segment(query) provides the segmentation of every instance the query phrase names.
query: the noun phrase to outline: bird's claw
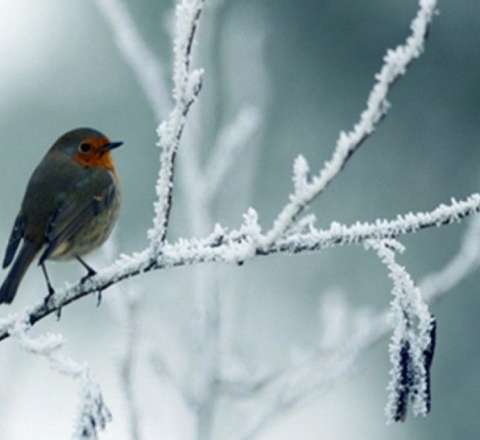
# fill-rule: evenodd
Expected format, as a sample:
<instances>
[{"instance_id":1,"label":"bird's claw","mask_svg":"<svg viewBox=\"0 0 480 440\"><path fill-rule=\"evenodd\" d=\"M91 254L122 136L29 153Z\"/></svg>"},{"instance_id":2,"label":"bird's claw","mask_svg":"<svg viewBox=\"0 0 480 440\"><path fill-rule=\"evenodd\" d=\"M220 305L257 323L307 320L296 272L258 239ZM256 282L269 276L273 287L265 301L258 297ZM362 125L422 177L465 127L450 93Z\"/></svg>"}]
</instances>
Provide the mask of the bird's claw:
<instances>
[{"instance_id":1,"label":"bird's claw","mask_svg":"<svg viewBox=\"0 0 480 440\"><path fill-rule=\"evenodd\" d=\"M97 272L93 270L89 271L88 272L85 276L81 277L80 284L83 284L88 280L97 274Z\"/></svg>"},{"instance_id":2,"label":"bird's claw","mask_svg":"<svg viewBox=\"0 0 480 440\"><path fill-rule=\"evenodd\" d=\"M55 290L49 284L48 289L48 293L46 297L44 299L44 307L48 307L48 304L55 294Z\"/></svg>"},{"instance_id":3,"label":"bird's claw","mask_svg":"<svg viewBox=\"0 0 480 440\"><path fill-rule=\"evenodd\" d=\"M57 322L61 320L63 305L61 305L57 308L56 313Z\"/></svg>"},{"instance_id":4,"label":"bird's claw","mask_svg":"<svg viewBox=\"0 0 480 440\"><path fill-rule=\"evenodd\" d=\"M98 290L97 295L97 305L96 303L97 308L100 307L100 306L102 302L103 297L102 292L102 290Z\"/></svg>"}]
</instances>

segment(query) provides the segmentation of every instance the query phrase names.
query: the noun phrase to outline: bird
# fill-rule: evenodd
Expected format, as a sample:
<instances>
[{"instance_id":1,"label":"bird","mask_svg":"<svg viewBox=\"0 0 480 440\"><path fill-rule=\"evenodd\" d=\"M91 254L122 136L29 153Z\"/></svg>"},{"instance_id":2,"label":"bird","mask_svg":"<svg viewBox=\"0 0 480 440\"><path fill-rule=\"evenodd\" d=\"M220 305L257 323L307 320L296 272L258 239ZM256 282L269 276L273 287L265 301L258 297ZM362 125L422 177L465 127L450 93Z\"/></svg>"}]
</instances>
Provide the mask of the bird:
<instances>
[{"instance_id":1,"label":"bird","mask_svg":"<svg viewBox=\"0 0 480 440\"><path fill-rule=\"evenodd\" d=\"M53 144L33 172L27 185L21 206L10 235L3 260L3 269L10 269L0 289L0 304L12 304L20 284L28 268L37 257L47 285L48 293L45 299L45 305L55 293L46 266L46 260L68 261L77 260L88 272L79 282L83 283L96 274L95 270L84 261L84 256L101 246L109 237L118 219L121 201L119 179L111 152L121 146L124 142L113 142L97 129L81 127L71 130L60 136Z\"/></svg>"}]
</instances>

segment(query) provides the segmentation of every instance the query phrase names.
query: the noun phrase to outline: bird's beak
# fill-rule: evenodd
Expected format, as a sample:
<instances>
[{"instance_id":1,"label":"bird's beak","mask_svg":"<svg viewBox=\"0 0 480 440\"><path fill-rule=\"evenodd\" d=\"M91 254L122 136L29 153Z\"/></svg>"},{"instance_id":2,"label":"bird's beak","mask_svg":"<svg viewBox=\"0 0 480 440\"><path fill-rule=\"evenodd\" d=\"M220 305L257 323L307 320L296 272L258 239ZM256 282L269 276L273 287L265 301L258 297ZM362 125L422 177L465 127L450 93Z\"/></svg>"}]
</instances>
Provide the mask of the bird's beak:
<instances>
[{"instance_id":1,"label":"bird's beak","mask_svg":"<svg viewBox=\"0 0 480 440\"><path fill-rule=\"evenodd\" d=\"M107 145L107 151L110 151L119 147L123 145L123 142L121 141L117 141L119 142L112 142Z\"/></svg>"}]
</instances>

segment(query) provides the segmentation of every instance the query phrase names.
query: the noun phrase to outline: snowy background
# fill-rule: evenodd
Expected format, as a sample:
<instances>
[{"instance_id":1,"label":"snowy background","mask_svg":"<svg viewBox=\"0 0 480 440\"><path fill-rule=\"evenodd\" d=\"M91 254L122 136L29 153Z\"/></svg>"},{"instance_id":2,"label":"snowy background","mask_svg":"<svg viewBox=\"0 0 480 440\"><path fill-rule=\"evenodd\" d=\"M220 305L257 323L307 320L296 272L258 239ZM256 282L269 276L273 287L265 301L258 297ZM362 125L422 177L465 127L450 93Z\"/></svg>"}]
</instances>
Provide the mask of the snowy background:
<instances>
[{"instance_id":1,"label":"snowy background","mask_svg":"<svg viewBox=\"0 0 480 440\"><path fill-rule=\"evenodd\" d=\"M206 67L206 83L196 110L208 123L201 127L202 144L207 152L219 127L228 121L243 103L261 107L263 126L221 192L215 207L215 220L236 227L249 205L257 207L263 224L269 225L290 191L291 161L302 152L315 170L329 157L339 131L351 126L361 110L385 50L403 41L416 8L416 1L371 0L367 2L228 0L215 24L206 14L200 35L198 64ZM0 242L5 244L29 174L56 136L75 126L90 125L127 144L116 154L125 196L118 232L119 249L124 253L143 248L150 223L157 169L156 120L134 76L116 48L109 28L93 2L19 1L7 3L0 18L0 143L2 150ZM323 227L334 220L348 223L432 208L452 197L460 198L477 191L480 182L479 113L480 37L478 31L479 3L443 0L424 55L390 96L393 107L390 116L313 208ZM407 423L386 427L383 413L389 369L386 340L364 356L354 373L317 401L279 421L259 439L345 439L476 438L480 430L478 418L480 352L477 346L480 276L473 274L433 309L439 323L438 344L433 370L433 413L425 420L408 419ZM351 305L379 309L390 302L390 282L375 256L358 248L340 248L320 253L293 257L276 256L247 263L243 268L219 266L218 273L231 304L228 334L247 359L268 366L279 366L318 341L322 334L317 305L325 291L342 290ZM46 363L23 353L13 341L5 341L0 348L0 436L9 440L38 438L67 439L78 400L76 385L49 369ZM68 340L67 351L75 359L88 362L102 387L115 419L101 438L127 440L122 396L119 387L118 362L125 336L114 295L106 294L104 306L97 310L93 296L66 309L59 325L51 318L37 327L62 332ZM151 273L123 287L145 292L142 320L142 351L159 348L189 371L178 349L192 320L191 268ZM172 388L145 366L139 370L137 389L145 438L190 439L191 421ZM408 249L402 260L416 280L441 267L458 247L465 225L423 232L403 240ZM143 36L170 72L171 48L168 31L172 5L170 1L125 1ZM41 271L31 268L13 308L17 310L45 294ZM183 192L176 190L170 239L191 235ZM77 279L81 270L74 264L54 265L51 271L57 285ZM243 421L231 417L226 407L216 429L223 439ZM100 267L106 259L101 255L91 259Z\"/></svg>"}]
</instances>

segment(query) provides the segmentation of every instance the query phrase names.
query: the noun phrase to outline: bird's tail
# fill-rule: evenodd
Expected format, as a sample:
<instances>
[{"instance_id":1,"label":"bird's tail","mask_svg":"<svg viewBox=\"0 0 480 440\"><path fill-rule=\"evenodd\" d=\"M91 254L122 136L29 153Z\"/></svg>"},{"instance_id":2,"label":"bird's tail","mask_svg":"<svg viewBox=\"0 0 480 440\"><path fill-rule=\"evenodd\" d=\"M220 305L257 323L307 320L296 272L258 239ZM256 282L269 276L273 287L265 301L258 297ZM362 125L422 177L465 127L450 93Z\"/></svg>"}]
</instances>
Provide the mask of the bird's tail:
<instances>
[{"instance_id":1,"label":"bird's tail","mask_svg":"<svg viewBox=\"0 0 480 440\"><path fill-rule=\"evenodd\" d=\"M4 303L9 304L13 301L20 283L24 276L26 271L34 259L39 249L37 245L28 240L24 240L22 247L9 272L3 284L0 288L0 304Z\"/></svg>"}]
</instances>

